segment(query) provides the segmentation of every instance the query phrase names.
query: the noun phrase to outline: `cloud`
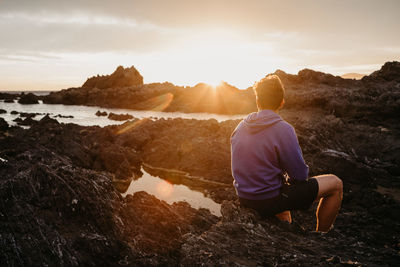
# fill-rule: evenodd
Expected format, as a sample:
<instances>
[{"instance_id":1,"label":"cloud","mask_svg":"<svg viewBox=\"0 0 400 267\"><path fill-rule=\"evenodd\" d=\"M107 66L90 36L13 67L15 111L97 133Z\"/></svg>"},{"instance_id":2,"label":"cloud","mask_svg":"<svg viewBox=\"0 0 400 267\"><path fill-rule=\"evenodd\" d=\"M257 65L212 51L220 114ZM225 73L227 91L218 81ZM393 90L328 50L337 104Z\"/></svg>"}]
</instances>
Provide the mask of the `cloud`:
<instances>
[{"instance_id":1,"label":"cloud","mask_svg":"<svg viewBox=\"0 0 400 267\"><path fill-rule=\"evenodd\" d=\"M170 39L167 36L172 38L176 36L177 31L161 27L147 23L138 23L134 20L103 16L85 16L77 14L72 16L64 15L58 15L40 16L37 14L20 13L6 13L0 14L0 33L2 37L2 48L12 53L19 53L28 51L65 52L98 52L117 51L121 52L128 51L144 52L167 47ZM10 30L10 25L13 25L12 30Z\"/></svg>"}]
</instances>

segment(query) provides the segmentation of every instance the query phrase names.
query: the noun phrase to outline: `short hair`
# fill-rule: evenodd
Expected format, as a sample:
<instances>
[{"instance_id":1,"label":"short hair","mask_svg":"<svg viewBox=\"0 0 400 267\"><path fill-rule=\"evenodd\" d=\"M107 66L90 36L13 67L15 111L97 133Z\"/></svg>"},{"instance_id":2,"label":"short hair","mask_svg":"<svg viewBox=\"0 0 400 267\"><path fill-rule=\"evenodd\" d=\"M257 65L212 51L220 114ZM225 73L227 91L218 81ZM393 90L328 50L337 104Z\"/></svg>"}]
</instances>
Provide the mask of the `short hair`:
<instances>
[{"instance_id":1,"label":"short hair","mask_svg":"<svg viewBox=\"0 0 400 267\"><path fill-rule=\"evenodd\" d=\"M284 95L285 90L280 79L277 75L269 75L262 79L253 86L254 92L258 101L259 109L270 109L274 110L278 109L282 102Z\"/></svg>"}]
</instances>

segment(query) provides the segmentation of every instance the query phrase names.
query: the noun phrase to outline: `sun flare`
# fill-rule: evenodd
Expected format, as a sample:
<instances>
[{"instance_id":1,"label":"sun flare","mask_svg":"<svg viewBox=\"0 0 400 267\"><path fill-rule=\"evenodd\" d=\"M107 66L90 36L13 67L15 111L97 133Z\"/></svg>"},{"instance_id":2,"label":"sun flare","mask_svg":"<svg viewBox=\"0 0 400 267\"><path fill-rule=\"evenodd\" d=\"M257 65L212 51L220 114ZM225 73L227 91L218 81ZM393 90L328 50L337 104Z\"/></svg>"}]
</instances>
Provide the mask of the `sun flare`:
<instances>
[{"instance_id":1,"label":"sun flare","mask_svg":"<svg viewBox=\"0 0 400 267\"><path fill-rule=\"evenodd\" d=\"M173 185L170 183L164 180L162 181L160 181L157 185L157 193L161 196L165 198L170 196L173 192Z\"/></svg>"}]
</instances>

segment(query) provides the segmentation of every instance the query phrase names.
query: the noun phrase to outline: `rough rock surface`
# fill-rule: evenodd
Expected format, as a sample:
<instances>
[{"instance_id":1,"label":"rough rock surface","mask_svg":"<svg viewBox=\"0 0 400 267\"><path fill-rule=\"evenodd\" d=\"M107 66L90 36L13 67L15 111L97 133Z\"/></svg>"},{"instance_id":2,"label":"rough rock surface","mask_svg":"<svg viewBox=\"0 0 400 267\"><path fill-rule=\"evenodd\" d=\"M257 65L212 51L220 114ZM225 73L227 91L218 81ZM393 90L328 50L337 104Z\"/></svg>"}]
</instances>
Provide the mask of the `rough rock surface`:
<instances>
[{"instance_id":1,"label":"rough rock surface","mask_svg":"<svg viewBox=\"0 0 400 267\"><path fill-rule=\"evenodd\" d=\"M87 79L87 81L81 87L97 88L101 89L115 87L125 87L132 86L143 85L143 78L133 65L129 68L125 68L120 66L110 75L95 76Z\"/></svg>"},{"instance_id":2,"label":"rough rock surface","mask_svg":"<svg viewBox=\"0 0 400 267\"><path fill-rule=\"evenodd\" d=\"M39 103L38 98L35 94L31 93L26 94L22 93L20 96L20 100L19 98L18 103L23 104L37 104Z\"/></svg>"},{"instance_id":3,"label":"rough rock surface","mask_svg":"<svg viewBox=\"0 0 400 267\"><path fill-rule=\"evenodd\" d=\"M101 172L79 166L79 160L73 157L78 154L55 146L59 145L64 131L71 137L77 129L72 125L61 125L46 117L27 131L17 127L0 132L0 247L0 266L83 266L157 265L178 263L180 246L183 240L182 236L189 232L200 234L218 221L207 209L195 210L186 203L167 204L144 192L140 192L123 199L112 184L113 175L108 172ZM89 139L84 130L95 131L99 129L86 129L78 127L79 131ZM45 125L49 133L44 137L42 129ZM75 149L82 149L82 144L74 143Z\"/></svg>"},{"instance_id":4,"label":"rough rock surface","mask_svg":"<svg viewBox=\"0 0 400 267\"><path fill-rule=\"evenodd\" d=\"M103 111L105 112L101 112L99 109L95 114L97 116L107 116L107 112Z\"/></svg>"},{"instance_id":5,"label":"rough rock surface","mask_svg":"<svg viewBox=\"0 0 400 267\"><path fill-rule=\"evenodd\" d=\"M121 121L128 120L133 118L133 116L129 114L118 114L111 112L110 112L108 116L108 118L112 120Z\"/></svg>"}]
</instances>

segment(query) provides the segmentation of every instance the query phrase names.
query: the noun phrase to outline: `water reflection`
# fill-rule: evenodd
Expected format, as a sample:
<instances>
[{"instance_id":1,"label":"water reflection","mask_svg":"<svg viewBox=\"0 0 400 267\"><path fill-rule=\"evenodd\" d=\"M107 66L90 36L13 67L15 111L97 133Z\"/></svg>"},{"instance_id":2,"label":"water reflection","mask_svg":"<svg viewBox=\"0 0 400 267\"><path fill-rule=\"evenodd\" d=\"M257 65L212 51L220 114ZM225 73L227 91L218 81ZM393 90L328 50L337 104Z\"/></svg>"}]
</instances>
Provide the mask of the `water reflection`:
<instances>
[{"instance_id":1,"label":"water reflection","mask_svg":"<svg viewBox=\"0 0 400 267\"><path fill-rule=\"evenodd\" d=\"M215 202L210 198L206 197L202 192L195 191L184 185L180 184L174 184L166 180L151 175L142 168L143 176L140 178L131 182L126 192L121 195L124 197L129 194L133 194L139 191L144 191L148 193L157 197L158 199L166 201L169 204L180 201L185 201L190 204L194 208L204 208L209 209L211 213L217 216L222 216L220 211L221 205Z\"/></svg>"},{"instance_id":2,"label":"water reflection","mask_svg":"<svg viewBox=\"0 0 400 267\"><path fill-rule=\"evenodd\" d=\"M216 119L218 122L233 119L242 119L245 115L223 115L207 113L193 113L171 112L140 110L117 109L113 108L103 108L91 106L68 105L54 104L43 104L41 100L39 104L24 105L16 102L12 103L5 103L4 101L0 101L0 109L6 110L6 113L0 115L3 118L11 125L17 125L12 120L20 116L11 114L9 113L14 110L19 112L32 113L41 113L43 114L50 113L50 117L57 119L60 123L75 123L84 126L92 126L96 125L102 127L109 125L121 124L125 121L117 121L111 120L106 117L99 117L95 115L98 110L120 114L129 114L139 119L148 118L180 118L204 120L209 119ZM60 118L54 117L59 114L65 116L73 116L73 118ZM36 120L40 120L44 115L39 115L34 118Z\"/></svg>"}]
</instances>

